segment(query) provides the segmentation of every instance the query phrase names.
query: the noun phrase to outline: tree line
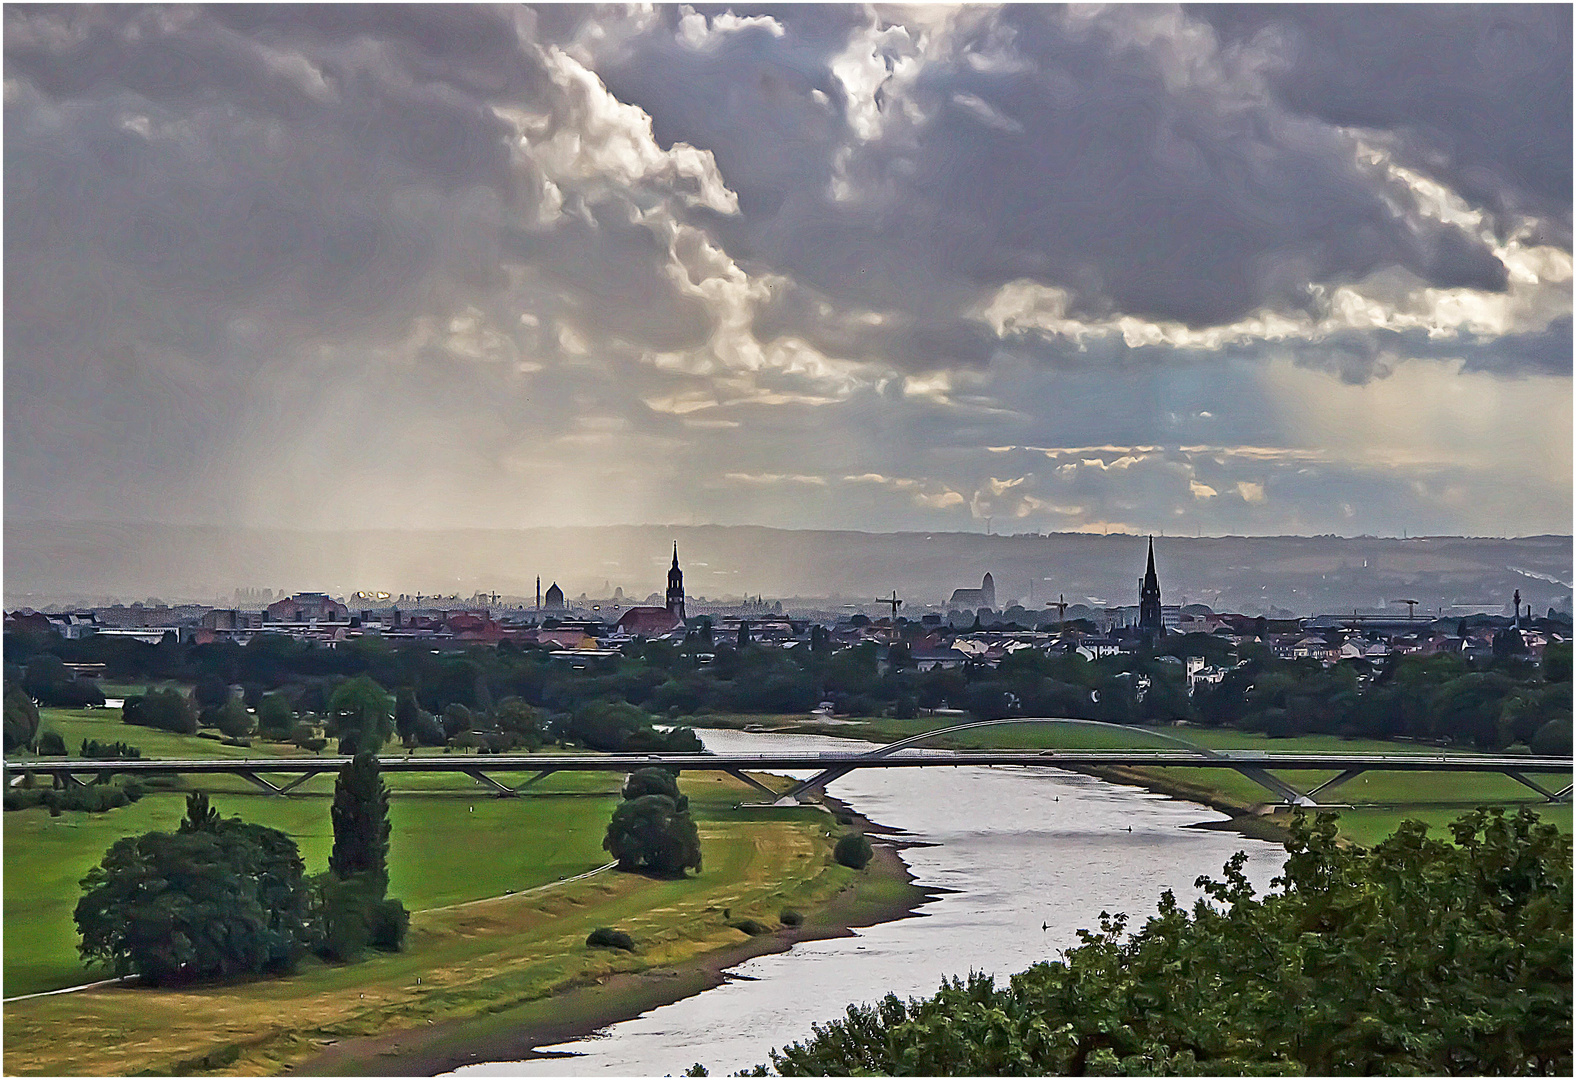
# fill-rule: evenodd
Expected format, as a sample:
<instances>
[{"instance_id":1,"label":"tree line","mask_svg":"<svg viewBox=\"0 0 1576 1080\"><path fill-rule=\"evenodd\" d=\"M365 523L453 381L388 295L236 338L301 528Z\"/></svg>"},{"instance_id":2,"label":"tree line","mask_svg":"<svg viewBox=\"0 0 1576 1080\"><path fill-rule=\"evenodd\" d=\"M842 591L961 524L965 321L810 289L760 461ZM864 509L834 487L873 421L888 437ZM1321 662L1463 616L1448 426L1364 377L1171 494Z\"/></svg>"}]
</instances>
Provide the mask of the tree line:
<instances>
[{"instance_id":1,"label":"tree line","mask_svg":"<svg viewBox=\"0 0 1576 1080\"><path fill-rule=\"evenodd\" d=\"M866 643L833 652L825 635L792 650L759 643L640 643L624 655L573 666L551 660L548 650L504 644L445 654L368 636L330 649L272 634L256 634L248 644L33 639L14 633L6 638L6 679L40 702L88 696L62 662L102 663L110 679L183 681L195 687L189 699L173 691L153 692L126 702L127 722L191 733L208 726L228 738L293 739L312 749L336 740L343 752L354 753L361 733L397 737L407 746L441 746L495 752L568 739L601 750L694 749L688 734L655 730L653 720L682 727L684 719L708 713L803 714L826 700L842 715L905 718L947 706L986 720L1014 715L1068 717L1132 724L1184 722L1281 735L1316 734L1454 742L1488 750L1522 745L1544 753L1570 753L1571 645L1551 644L1538 664L1510 649L1480 662L1449 654L1321 663L1277 658L1266 645L1198 634L1166 638L1160 648L1093 659L1026 648L1008 653L995 667L972 661L948 670L917 671L905 645ZM1199 657L1225 675L1189 693L1183 658ZM13 746L12 698L7 694L7 747Z\"/></svg>"}]
</instances>

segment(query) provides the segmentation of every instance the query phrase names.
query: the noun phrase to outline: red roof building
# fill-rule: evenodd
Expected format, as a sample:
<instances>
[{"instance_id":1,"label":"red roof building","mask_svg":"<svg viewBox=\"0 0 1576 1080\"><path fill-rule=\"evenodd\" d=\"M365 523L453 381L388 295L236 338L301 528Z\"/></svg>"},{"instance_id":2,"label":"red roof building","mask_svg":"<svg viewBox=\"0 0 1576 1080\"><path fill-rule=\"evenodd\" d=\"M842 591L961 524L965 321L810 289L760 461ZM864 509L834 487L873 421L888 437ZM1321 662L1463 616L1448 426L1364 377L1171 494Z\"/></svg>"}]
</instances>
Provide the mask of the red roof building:
<instances>
[{"instance_id":1,"label":"red roof building","mask_svg":"<svg viewBox=\"0 0 1576 1080\"><path fill-rule=\"evenodd\" d=\"M676 613L665 607L652 607L641 606L628 609L621 617L616 625L618 630L630 636L650 637L665 634L680 625L681 621Z\"/></svg>"}]
</instances>

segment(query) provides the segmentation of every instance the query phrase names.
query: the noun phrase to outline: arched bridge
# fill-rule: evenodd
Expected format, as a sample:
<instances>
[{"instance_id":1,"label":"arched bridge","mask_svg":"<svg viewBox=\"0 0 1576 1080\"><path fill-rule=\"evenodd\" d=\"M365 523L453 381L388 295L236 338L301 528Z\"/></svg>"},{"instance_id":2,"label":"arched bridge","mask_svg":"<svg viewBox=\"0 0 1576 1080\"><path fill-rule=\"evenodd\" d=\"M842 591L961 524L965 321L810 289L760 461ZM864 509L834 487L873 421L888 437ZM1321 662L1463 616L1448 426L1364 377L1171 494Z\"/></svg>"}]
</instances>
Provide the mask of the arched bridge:
<instances>
[{"instance_id":1,"label":"arched bridge","mask_svg":"<svg viewBox=\"0 0 1576 1080\"><path fill-rule=\"evenodd\" d=\"M1158 731L1070 718L1013 718L966 723L928 732L865 752L783 752L736 754L564 754L380 756L383 770L390 773L457 773L469 776L498 796L516 795L553 773L568 771L626 772L657 765L684 770L726 772L754 786L779 805L810 797L853 769L961 766L1037 766L1083 771L1105 767L1228 768L1247 776L1288 805L1315 806L1315 796L1334 790L1364 772L1472 772L1505 774L1552 802L1571 798L1572 759L1513 755L1414 753L1374 754L1271 752L1252 750L1211 750ZM68 784L101 783L116 775L178 774L239 776L272 794L285 795L315 776L340 769L348 756L211 759L82 759L60 758L4 761L3 774L7 787L29 773ZM1023 724L1060 724L1127 731L1177 744L1178 749L1120 750L922 750L922 743L965 730ZM746 773L811 771L815 774L782 792L774 791ZM1335 777L1302 792L1271 771L1335 771ZM535 775L512 788L492 775L528 773Z\"/></svg>"}]
</instances>

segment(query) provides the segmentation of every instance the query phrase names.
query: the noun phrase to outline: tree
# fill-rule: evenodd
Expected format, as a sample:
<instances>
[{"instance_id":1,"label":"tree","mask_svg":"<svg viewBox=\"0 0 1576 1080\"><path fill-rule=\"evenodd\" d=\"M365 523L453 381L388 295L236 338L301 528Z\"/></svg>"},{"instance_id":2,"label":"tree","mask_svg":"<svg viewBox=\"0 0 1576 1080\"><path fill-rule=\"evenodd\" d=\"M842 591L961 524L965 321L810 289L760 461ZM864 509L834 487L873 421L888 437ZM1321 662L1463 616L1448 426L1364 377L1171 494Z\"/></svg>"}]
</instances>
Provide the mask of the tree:
<instances>
[{"instance_id":1,"label":"tree","mask_svg":"<svg viewBox=\"0 0 1576 1080\"><path fill-rule=\"evenodd\" d=\"M38 730L39 716L35 703L20 687L7 680L4 684L3 712L3 750L8 754L20 749L31 749Z\"/></svg>"},{"instance_id":2,"label":"tree","mask_svg":"<svg viewBox=\"0 0 1576 1080\"><path fill-rule=\"evenodd\" d=\"M230 738L240 738L251 734L255 726L255 720L240 698L232 696L217 710L216 725L222 734Z\"/></svg>"},{"instance_id":3,"label":"tree","mask_svg":"<svg viewBox=\"0 0 1576 1080\"><path fill-rule=\"evenodd\" d=\"M463 705L455 703L447 706L444 710L442 720L443 728L446 736L451 739L472 729L473 719L471 711Z\"/></svg>"},{"instance_id":4,"label":"tree","mask_svg":"<svg viewBox=\"0 0 1576 1080\"><path fill-rule=\"evenodd\" d=\"M335 877L343 880L357 874L370 874L386 886L390 828L388 813L388 794L376 756L369 754L359 754L339 770L331 812L335 840L328 865Z\"/></svg>"},{"instance_id":5,"label":"tree","mask_svg":"<svg viewBox=\"0 0 1576 1080\"><path fill-rule=\"evenodd\" d=\"M681 877L690 866L700 872L702 860L698 832L686 809L680 809L673 797L651 793L623 801L615 810L609 825L603 847L618 860L620 871L644 871L654 876Z\"/></svg>"},{"instance_id":6,"label":"tree","mask_svg":"<svg viewBox=\"0 0 1576 1080\"><path fill-rule=\"evenodd\" d=\"M220 819L204 802L200 808L188 803L188 817L177 834L154 832L117 841L82 881L84 892L74 913L81 940L79 951L86 962L104 964L119 975L136 973L153 984L291 969L313 939L304 869L294 841L278 831L232 819Z\"/></svg>"},{"instance_id":7,"label":"tree","mask_svg":"<svg viewBox=\"0 0 1576 1080\"><path fill-rule=\"evenodd\" d=\"M688 809L688 798L681 794L678 787L676 775L667 769L654 767L650 767L637 770L627 776L622 788L621 795L624 800L630 800L647 795L663 795L672 799L677 810L682 812Z\"/></svg>"},{"instance_id":8,"label":"tree","mask_svg":"<svg viewBox=\"0 0 1576 1080\"><path fill-rule=\"evenodd\" d=\"M191 702L181 692L171 689L154 691L142 696L135 696L125 699L122 711L123 723L148 727L180 734L195 734L198 728L197 713Z\"/></svg>"},{"instance_id":9,"label":"tree","mask_svg":"<svg viewBox=\"0 0 1576 1080\"><path fill-rule=\"evenodd\" d=\"M394 717L395 730L404 746L411 747L417 745L416 732L420 708L413 687L401 687L397 694Z\"/></svg>"},{"instance_id":10,"label":"tree","mask_svg":"<svg viewBox=\"0 0 1576 1080\"><path fill-rule=\"evenodd\" d=\"M1156 916L1130 936L1125 916L1101 914L1099 931L1080 931L1082 944L999 985L989 975L949 980L933 998L850 1006L842 1019L813 1027L809 1038L771 1054L780 1075L1252 1075L1570 1075L1572 1067L1572 879L1570 839L1525 809L1515 816L1479 811L1452 822L1453 842L1430 838L1424 825L1409 820L1371 851L1338 844L1333 815L1294 821L1284 872L1260 898L1244 875L1241 852L1226 864L1223 880L1199 879L1207 897L1188 911L1165 891Z\"/></svg>"},{"instance_id":11,"label":"tree","mask_svg":"<svg viewBox=\"0 0 1576 1080\"><path fill-rule=\"evenodd\" d=\"M266 738L281 741L289 740L295 721L295 714L288 701L282 694L272 693L262 697L257 706L257 725L260 733Z\"/></svg>"},{"instance_id":12,"label":"tree","mask_svg":"<svg viewBox=\"0 0 1576 1080\"><path fill-rule=\"evenodd\" d=\"M328 703L328 733L340 738L340 752L347 754L377 753L393 733L393 701L378 683L369 677L364 675L348 680L335 689Z\"/></svg>"}]
</instances>

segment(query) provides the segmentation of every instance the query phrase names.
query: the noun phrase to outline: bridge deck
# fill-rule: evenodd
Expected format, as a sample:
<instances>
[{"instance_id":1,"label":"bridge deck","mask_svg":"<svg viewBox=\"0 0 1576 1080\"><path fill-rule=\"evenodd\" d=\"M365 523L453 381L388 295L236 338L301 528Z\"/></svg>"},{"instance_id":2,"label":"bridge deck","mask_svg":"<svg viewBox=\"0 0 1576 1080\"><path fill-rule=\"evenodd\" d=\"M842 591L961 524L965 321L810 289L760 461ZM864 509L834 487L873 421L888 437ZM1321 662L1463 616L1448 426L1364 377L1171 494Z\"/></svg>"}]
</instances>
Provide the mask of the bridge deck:
<instances>
[{"instance_id":1,"label":"bridge deck","mask_svg":"<svg viewBox=\"0 0 1576 1080\"><path fill-rule=\"evenodd\" d=\"M650 766L719 771L792 771L859 768L903 768L949 766L1137 767L1324 770L1475 772L1573 772L1573 759L1514 755L1285 753L1222 750L1208 757L1187 751L1158 750L1086 751L966 751L908 750L879 757L856 753L693 754L573 754L386 756L378 758L384 772L436 773L574 771L627 772ZM252 757L221 759L101 759L57 758L4 761L3 772L8 777L28 772L41 775L170 773L209 774L326 772L336 770L352 759L342 756L312 757Z\"/></svg>"}]
</instances>

